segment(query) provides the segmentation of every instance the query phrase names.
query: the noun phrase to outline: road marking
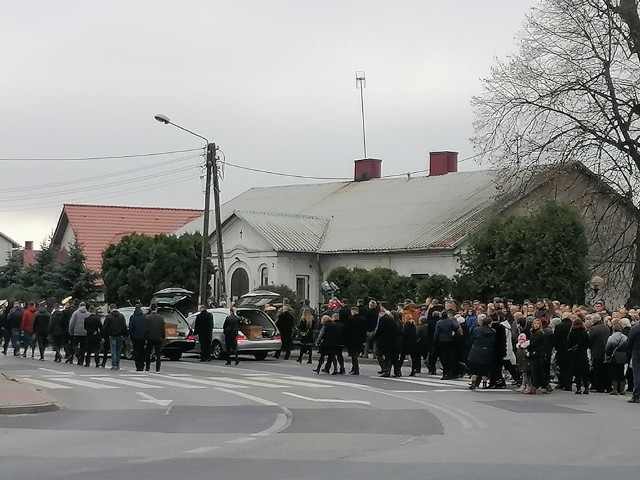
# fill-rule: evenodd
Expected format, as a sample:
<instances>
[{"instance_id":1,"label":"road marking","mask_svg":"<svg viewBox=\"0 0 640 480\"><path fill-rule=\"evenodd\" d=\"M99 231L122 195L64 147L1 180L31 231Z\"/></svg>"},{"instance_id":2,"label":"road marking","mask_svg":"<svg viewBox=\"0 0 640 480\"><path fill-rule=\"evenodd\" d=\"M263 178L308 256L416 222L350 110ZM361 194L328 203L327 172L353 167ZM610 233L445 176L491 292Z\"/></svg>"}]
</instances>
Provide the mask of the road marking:
<instances>
[{"instance_id":1,"label":"road marking","mask_svg":"<svg viewBox=\"0 0 640 480\"><path fill-rule=\"evenodd\" d=\"M300 386L310 388L331 388L332 385L313 383L315 382L305 382L293 380L284 379L276 378L270 378L269 381L278 383L290 386Z\"/></svg>"},{"instance_id":2,"label":"road marking","mask_svg":"<svg viewBox=\"0 0 640 480\"><path fill-rule=\"evenodd\" d=\"M95 389L115 389L120 387L110 385L106 385L75 379L65 377L55 378L56 381L66 382L75 385L82 386ZM54 378L50 379L54 380Z\"/></svg>"},{"instance_id":3,"label":"road marking","mask_svg":"<svg viewBox=\"0 0 640 480\"><path fill-rule=\"evenodd\" d=\"M241 375L251 377L261 377L270 376L273 374L269 373L244 373Z\"/></svg>"},{"instance_id":4,"label":"road marking","mask_svg":"<svg viewBox=\"0 0 640 480\"><path fill-rule=\"evenodd\" d=\"M268 400L241 392L236 391L225 388L216 388L216 390L231 394L236 395L249 400L259 403L263 405L273 406L277 406L277 404Z\"/></svg>"},{"instance_id":5,"label":"road marking","mask_svg":"<svg viewBox=\"0 0 640 480\"><path fill-rule=\"evenodd\" d=\"M261 387L268 388L282 388L282 385L276 385L269 383L255 381L240 379L230 378L224 377L225 381L239 384L244 385L248 385ZM208 377L215 380L218 377Z\"/></svg>"},{"instance_id":6,"label":"road marking","mask_svg":"<svg viewBox=\"0 0 640 480\"><path fill-rule=\"evenodd\" d=\"M71 389L72 387L66 385L62 385L42 380L33 379L24 377L18 377L19 380L28 383L46 388L53 389Z\"/></svg>"},{"instance_id":7,"label":"road marking","mask_svg":"<svg viewBox=\"0 0 640 480\"><path fill-rule=\"evenodd\" d=\"M224 443L231 444L237 444L246 443L255 440L255 437L241 437L243 438L238 438L233 440L227 441Z\"/></svg>"},{"instance_id":8,"label":"road marking","mask_svg":"<svg viewBox=\"0 0 640 480\"><path fill-rule=\"evenodd\" d=\"M184 381L191 382L217 387L229 388L246 389L251 387L242 385L230 385L221 381L207 380L198 378L188 377L181 377L180 380Z\"/></svg>"},{"instance_id":9,"label":"road marking","mask_svg":"<svg viewBox=\"0 0 640 480\"><path fill-rule=\"evenodd\" d=\"M135 382L133 381L110 377L93 377L94 379L117 384L139 388L151 388L162 389L162 386L155 385L151 385L140 382Z\"/></svg>"},{"instance_id":10,"label":"road marking","mask_svg":"<svg viewBox=\"0 0 640 480\"><path fill-rule=\"evenodd\" d=\"M207 387L197 385L192 385L181 383L165 380L160 379L156 377L150 378L152 377L138 377L140 381L145 382L161 384L162 385L178 387L188 389L203 389Z\"/></svg>"},{"instance_id":11,"label":"road marking","mask_svg":"<svg viewBox=\"0 0 640 480\"><path fill-rule=\"evenodd\" d=\"M462 382L453 382L434 380L425 379L425 380L402 378L392 378L386 377L370 376L369 378L377 379L382 380L390 380L396 382L402 382L415 384L420 385L437 387L450 386L455 387L459 387L463 385Z\"/></svg>"},{"instance_id":12,"label":"road marking","mask_svg":"<svg viewBox=\"0 0 640 480\"><path fill-rule=\"evenodd\" d=\"M276 420L272 426L260 432L251 435L255 437L262 436L267 436L284 430L291 421L292 415L290 411L284 407L280 407L286 412L284 413L279 413L276 418Z\"/></svg>"},{"instance_id":13,"label":"road marking","mask_svg":"<svg viewBox=\"0 0 640 480\"><path fill-rule=\"evenodd\" d=\"M39 370L41 370L56 373L54 374L71 375L75 375L75 372L65 371L59 371L52 369L41 367L39 367Z\"/></svg>"},{"instance_id":14,"label":"road marking","mask_svg":"<svg viewBox=\"0 0 640 480\"><path fill-rule=\"evenodd\" d=\"M202 447L190 450L184 451L185 454L195 454L206 453L215 450L219 449L221 447L213 446L211 447Z\"/></svg>"},{"instance_id":15,"label":"road marking","mask_svg":"<svg viewBox=\"0 0 640 480\"><path fill-rule=\"evenodd\" d=\"M171 400L163 400L157 399L143 392L136 392L136 394L144 398L144 400L140 400L138 401L157 404L163 406L167 406L173 401Z\"/></svg>"},{"instance_id":16,"label":"road marking","mask_svg":"<svg viewBox=\"0 0 640 480\"><path fill-rule=\"evenodd\" d=\"M285 395L291 396L297 398L302 399L313 402L328 403L341 403L352 404L371 405L371 402L362 400L333 399L327 399L311 398L296 394L288 392L281 392Z\"/></svg>"}]
</instances>

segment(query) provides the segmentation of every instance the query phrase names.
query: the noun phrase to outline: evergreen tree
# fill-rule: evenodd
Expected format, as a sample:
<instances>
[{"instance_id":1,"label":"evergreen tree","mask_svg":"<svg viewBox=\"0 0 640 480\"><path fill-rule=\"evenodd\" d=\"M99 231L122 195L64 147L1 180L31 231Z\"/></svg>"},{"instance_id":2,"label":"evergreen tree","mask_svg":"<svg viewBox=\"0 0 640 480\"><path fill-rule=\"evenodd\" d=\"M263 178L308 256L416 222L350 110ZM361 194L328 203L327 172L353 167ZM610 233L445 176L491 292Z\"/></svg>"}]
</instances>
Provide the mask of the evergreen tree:
<instances>
[{"instance_id":1,"label":"evergreen tree","mask_svg":"<svg viewBox=\"0 0 640 480\"><path fill-rule=\"evenodd\" d=\"M67 259L58 266L59 289L62 293L62 296L73 296L73 298L85 300L91 299L95 296L96 288L96 282L100 276L86 267L86 259L81 249L76 240L70 245Z\"/></svg>"}]
</instances>

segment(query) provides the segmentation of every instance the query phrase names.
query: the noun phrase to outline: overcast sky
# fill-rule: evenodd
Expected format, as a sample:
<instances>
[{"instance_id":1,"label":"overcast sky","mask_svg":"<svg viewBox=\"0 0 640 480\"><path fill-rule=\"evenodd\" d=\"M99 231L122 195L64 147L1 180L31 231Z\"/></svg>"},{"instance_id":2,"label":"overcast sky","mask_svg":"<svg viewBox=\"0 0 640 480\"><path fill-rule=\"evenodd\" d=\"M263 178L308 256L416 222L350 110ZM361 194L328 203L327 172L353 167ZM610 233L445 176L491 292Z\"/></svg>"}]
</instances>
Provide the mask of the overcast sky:
<instances>
[{"instance_id":1,"label":"overcast sky","mask_svg":"<svg viewBox=\"0 0 640 480\"><path fill-rule=\"evenodd\" d=\"M363 157L359 91L355 87L355 70L366 71L365 107L368 157L383 159L383 176L428 168L428 151L455 150L462 160L473 155L470 97L480 90L479 78L487 76L495 57L503 57L517 48L514 39L535 0L231 0L227 1L113 0L0 0L0 49L3 67L0 76L0 231L21 243L33 239L37 245L54 230L64 203L203 208L201 158L189 153L150 157L80 161L18 161L10 159L114 156L201 148L202 141L175 128L153 121L157 112L219 144L230 164L271 171L317 177L353 177L353 161ZM252 187L316 181L256 173L228 166L220 188L223 202ZM461 170L480 168L472 159L459 165Z\"/></svg>"}]
</instances>

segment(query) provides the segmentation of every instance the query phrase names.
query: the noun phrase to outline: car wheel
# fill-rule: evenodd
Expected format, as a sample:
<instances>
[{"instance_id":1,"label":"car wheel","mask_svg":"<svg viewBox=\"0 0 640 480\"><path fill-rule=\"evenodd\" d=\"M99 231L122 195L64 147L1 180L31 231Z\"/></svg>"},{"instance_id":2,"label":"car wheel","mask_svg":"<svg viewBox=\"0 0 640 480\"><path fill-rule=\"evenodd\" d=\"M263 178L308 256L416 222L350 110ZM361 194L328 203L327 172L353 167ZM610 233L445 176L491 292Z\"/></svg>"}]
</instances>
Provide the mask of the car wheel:
<instances>
[{"instance_id":1,"label":"car wheel","mask_svg":"<svg viewBox=\"0 0 640 480\"><path fill-rule=\"evenodd\" d=\"M217 341L214 341L212 345L212 358L216 360L220 360L224 358L224 354L221 343Z\"/></svg>"},{"instance_id":2,"label":"car wheel","mask_svg":"<svg viewBox=\"0 0 640 480\"><path fill-rule=\"evenodd\" d=\"M268 354L268 352L257 352L259 353L255 353L254 356L256 360L264 360L267 358Z\"/></svg>"},{"instance_id":3,"label":"car wheel","mask_svg":"<svg viewBox=\"0 0 640 480\"><path fill-rule=\"evenodd\" d=\"M164 355L170 360L173 361L177 361L181 359L182 353L183 352L171 352Z\"/></svg>"}]
</instances>

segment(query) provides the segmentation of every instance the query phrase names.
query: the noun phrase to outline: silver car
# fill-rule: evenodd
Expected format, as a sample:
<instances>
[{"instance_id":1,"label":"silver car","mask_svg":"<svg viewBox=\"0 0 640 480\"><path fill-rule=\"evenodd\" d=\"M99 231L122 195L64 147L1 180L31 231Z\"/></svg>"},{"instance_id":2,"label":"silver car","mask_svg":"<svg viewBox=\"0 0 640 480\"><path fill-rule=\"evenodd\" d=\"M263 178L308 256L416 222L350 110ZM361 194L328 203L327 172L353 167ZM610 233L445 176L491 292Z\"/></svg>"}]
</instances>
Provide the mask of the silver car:
<instances>
[{"instance_id":1,"label":"silver car","mask_svg":"<svg viewBox=\"0 0 640 480\"><path fill-rule=\"evenodd\" d=\"M270 352L280 351L282 343L279 332L271 318L261 310L250 308L236 308L236 314L241 318L240 329L237 339L239 354L252 355L258 360L264 360ZM230 310L226 308L207 309L213 315L214 325L212 335L212 358L217 359L225 358L228 352L225 343L223 331L223 325L226 318L230 314ZM193 313L186 319L193 330L197 313ZM200 353L201 346L198 340L195 346L189 353Z\"/></svg>"}]
</instances>

